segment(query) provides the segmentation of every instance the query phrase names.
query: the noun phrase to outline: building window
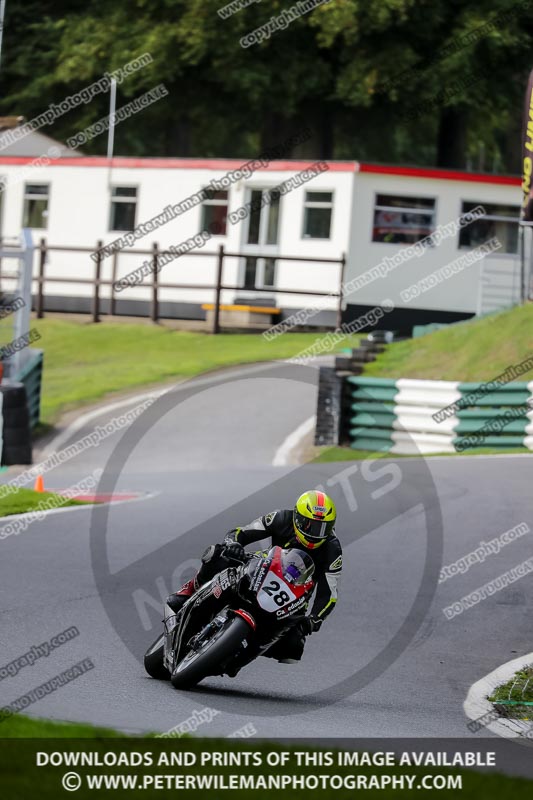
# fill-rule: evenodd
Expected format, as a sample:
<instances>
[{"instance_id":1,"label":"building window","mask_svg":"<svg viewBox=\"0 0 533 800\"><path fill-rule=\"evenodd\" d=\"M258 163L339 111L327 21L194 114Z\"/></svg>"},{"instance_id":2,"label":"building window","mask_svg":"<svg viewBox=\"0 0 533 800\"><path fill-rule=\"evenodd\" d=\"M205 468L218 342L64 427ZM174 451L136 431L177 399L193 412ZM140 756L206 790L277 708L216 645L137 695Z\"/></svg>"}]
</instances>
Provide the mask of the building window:
<instances>
[{"instance_id":1,"label":"building window","mask_svg":"<svg viewBox=\"0 0 533 800\"><path fill-rule=\"evenodd\" d=\"M518 254L518 223L520 212L520 206L499 205L475 202L462 202L462 213L465 214L481 204L485 210L487 214L461 229L459 236L459 248L474 248L495 237L501 242L502 246L498 252L508 254Z\"/></svg>"},{"instance_id":2,"label":"building window","mask_svg":"<svg viewBox=\"0 0 533 800\"><path fill-rule=\"evenodd\" d=\"M372 242L399 244L414 244L432 233L434 228L435 212L435 199L378 194L375 203Z\"/></svg>"},{"instance_id":3,"label":"building window","mask_svg":"<svg viewBox=\"0 0 533 800\"><path fill-rule=\"evenodd\" d=\"M330 234L333 205L333 192L305 191L304 215L303 238L326 239L330 239Z\"/></svg>"},{"instance_id":4,"label":"building window","mask_svg":"<svg viewBox=\"0 0 533 800\"><path fill-rule=\"evenodd\" d=\"M111 204L109 229L112 231L131 231L135 228L137 197L137 187L122 187L114 186L111 191Z\"/></svg>"},{"instance_id":5,"label":"building window","mask_svg":"<svg viewBox=\"0 0 533 800\"><path fill-rule=\"evenodd\" d=\"M226 230L228 207L228 191L220 190L204 189L205 199L202 208L202 214L201 231L205 231L215 236L222 236L226 234Z\"/></svg>"},{"instance_id":6,"label":"building window","mask_svg":"<svg viewBox=\"0 0 533 800\"><path fill-rule=\"evenodd\" d=\"M47 229L48 220L49 184L25 184L24 198L23 227L39 229Z\"/></svg>"},{"instance_id":7,"label":"building window","mask_svg":"<svg viewBox=\"0 0 533 800\"><path fill-rule=\"evenodd\" d=\"M248 219L247 244L278 245L280 214L280 192L276 189L258 189L249 190L249 215Z\"/></svg>"}]
</instances>

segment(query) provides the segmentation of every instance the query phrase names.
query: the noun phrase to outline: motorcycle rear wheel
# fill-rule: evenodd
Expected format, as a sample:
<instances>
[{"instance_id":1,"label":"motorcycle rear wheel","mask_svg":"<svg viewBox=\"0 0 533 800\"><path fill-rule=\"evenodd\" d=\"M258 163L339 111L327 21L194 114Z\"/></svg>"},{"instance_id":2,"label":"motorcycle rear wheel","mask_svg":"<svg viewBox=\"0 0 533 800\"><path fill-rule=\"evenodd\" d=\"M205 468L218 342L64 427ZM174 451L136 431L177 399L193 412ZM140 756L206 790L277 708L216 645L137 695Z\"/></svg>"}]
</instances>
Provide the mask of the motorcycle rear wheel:
<instances>
[{"instance_id":1,"label":"motorcycle rear wheel","mask_svg":"<svg viewBox=\"0 0 533 800\"><path fill-rule=\"evenodd\" d=\"M170 680L171 676L169 671L164 665L163 659L164 653L164 634L161 634L148 649L144 657L144 666L146 671L152 678L160 680Z\"/></svg>"}]
</instances>

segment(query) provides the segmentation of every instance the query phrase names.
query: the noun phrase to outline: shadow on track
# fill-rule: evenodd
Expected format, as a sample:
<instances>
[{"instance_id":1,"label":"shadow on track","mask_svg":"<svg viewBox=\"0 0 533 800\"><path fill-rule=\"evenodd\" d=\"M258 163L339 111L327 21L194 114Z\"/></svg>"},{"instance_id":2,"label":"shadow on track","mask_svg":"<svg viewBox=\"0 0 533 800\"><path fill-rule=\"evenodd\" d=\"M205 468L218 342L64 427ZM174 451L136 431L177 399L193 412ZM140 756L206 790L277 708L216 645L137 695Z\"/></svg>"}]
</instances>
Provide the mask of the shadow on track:
<instances>
[{"instance_id":1,"label":"shadow on track","mask_svg":"<svg viewBox=\"0 0 533 800\"><path fill-rule=\"evenodd\" d=\"M285 693L268 691L264 693L256 689L237 689L204 684L187 690L179 690L179 694L187 696L221 697L244 701L246 705L241 710L237 702L231 713L237 714L246 712L250 713L250 701L254 702L254 711L258 708L259 704L290 704L297 707L306 707L310 710L321 707L324 703L325 693L319 698L313 695L307 697ZM333 704L343 698L336 697L332 694L329 702ZM358 705L354 703L354 708Z\"/></svg>"}]
</instances>

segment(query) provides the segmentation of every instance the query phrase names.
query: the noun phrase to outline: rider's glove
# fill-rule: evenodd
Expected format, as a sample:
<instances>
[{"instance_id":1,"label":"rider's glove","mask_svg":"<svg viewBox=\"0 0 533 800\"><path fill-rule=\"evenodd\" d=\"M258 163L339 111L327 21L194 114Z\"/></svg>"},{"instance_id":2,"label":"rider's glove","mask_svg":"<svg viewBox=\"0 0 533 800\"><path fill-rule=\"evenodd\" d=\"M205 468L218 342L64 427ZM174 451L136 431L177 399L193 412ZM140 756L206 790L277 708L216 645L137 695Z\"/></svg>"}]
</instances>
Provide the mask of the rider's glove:
<instances>
[{"instance_id":1,"label":"rider's glove","mask_svg":"<svg viewBox=\"0 0 533 800\"><path fill-rule=\"evenodd\" d=\"M239 561L244 561L245 555L245 551L243 546L237 542L233 543L225 546L223 554L226 558L228 558Z\"/></svg>"},{"instance_id":2,"label":"rider's glove","mask_svg":"<svg viewBox=\"0 0 533 800\"><path fill-rule=\"evenodd\" d=\"M226 546L230 545L237 541L238 536L242 529L242 528L238 527L229 531L226 535L223 545Z\"/></svg>"},{"instance_id":3,"label":"rider's glove","mask_svg":"<svg viewBox=\"0 0 533 800\"><path fill-rule=\"evenodd\" d=\"M322 624L322 620L310 616L306 616L304 620L300 624L300 629L303 635L307 636L319 630Z\"/></svg>"}]
</instances>

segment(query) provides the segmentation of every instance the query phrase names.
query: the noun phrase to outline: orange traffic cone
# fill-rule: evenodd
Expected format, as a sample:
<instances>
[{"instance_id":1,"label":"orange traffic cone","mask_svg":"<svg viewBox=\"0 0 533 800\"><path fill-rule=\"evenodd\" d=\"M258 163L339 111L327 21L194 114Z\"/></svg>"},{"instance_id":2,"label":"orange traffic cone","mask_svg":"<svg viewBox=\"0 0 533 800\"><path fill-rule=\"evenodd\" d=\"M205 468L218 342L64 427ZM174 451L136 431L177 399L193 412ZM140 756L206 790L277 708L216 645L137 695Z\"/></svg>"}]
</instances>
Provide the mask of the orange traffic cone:
<instances>
[{"instance_id":1,"label":"orange traffic cone","mask_svg":"<svg viewBox=\"0 0 533 800\"><path fill-rule=\"evenodd\" d=\"M45 491L44 488L44 484L42 475L38 475L35 481L34 490L34 491L39 492L41 493Z\"/></svg>"}]
</instances>

